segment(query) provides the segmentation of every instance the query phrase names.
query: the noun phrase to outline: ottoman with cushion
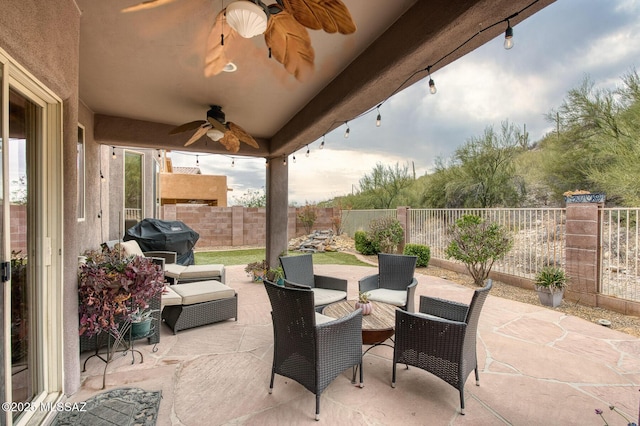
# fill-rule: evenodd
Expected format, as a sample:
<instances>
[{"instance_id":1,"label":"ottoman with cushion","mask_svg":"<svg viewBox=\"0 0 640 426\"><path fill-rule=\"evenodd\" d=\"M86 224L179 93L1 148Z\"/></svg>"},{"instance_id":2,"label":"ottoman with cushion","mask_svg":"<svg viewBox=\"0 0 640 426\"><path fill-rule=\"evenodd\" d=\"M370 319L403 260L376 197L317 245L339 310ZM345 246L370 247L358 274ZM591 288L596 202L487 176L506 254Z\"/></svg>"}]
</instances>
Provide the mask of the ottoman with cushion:
<instances>
[{"instance_id":1,"label":"ottoman with cushion","mask_svg":"<svg viewBox=\"0 0 640 426\"><path fill-rule=\"evenodd\" d=\"M166 298L166 302L162 312L162 318L175 334L180 330L201 326L233 318L237 321L237 294L233 289L216 280L207 280L170 286L169 289L180 298L179 303L177 298L172 295Z\"/></svg>"}]
</instances>

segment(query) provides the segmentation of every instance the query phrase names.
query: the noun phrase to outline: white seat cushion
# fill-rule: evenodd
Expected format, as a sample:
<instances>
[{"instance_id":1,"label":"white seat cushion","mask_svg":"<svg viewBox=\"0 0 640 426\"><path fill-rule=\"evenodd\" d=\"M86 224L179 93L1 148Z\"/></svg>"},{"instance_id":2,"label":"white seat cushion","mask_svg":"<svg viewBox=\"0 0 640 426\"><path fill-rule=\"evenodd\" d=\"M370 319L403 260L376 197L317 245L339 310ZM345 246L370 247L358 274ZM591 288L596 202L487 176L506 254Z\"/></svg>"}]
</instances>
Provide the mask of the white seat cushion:
<instances>
[{"instance_id":1,"label":"white seat cushion","mask_svg":"<svg viewBox=\"0 0 640 426\"><path fill-rule=\"evenodd\" d=\"M165 264L165 275L172 278L187 280L200 279L200 278L205 279L215 277L221 277L224 269L224 265L220 264L192 265Z\"/></svg>"},{"instance_id":2,"label":"white seat cushion","mask_svg":"<svg viewBox=\"0 0 640 426\"><path fill-rule=\"evenodd\" d=\"M313 288L312 290L314 293L314 306L320 306L325 305L339 301L345 299L347 295L346 292L337 290L318 288Z\"/></svg>"},{"instance_id":3,"label":"white seat cushion","mask_svg":"<svg viewBox=\"0 0 640 426\"><path fill-rule=\"evenodd\" d=\"M236 291L216 280L209 280L183 284L178 284L171 287L182 299L182 305L188 305L210 301L234 297Z\"/></svg>"},{"instance_id":4,"label":"white seat cushion","mask_svg":"<svg viewBox=\"0 0 640 426\"><path fill-rule=\"evenodd\" d=\"M316 312L315 315L316 326L317 325L323 324L334 320L336 319L331 317L330 317Z\"/></svg>"},{"instance_id":5,"label":"white seat cushion","mask_svg":"<svg viewBox=\"0 0 640 426\"><path fill-rule=\"evenodd\" d=\"M369 300L381 302L401 307L406 305L407 291L405 290L376 289L367 291L369 294Z\"/></svg>"},{"instance_id":6,"label":"white seat cushion","mask_svg":"<svg viewBox=\"0 0 640 426\"><path fill-rule=\"evenodd\" d=\"M182 305L182 297L175 292L170 286L165 286L164 290L161 296L161 306Z\"/></svg>"}]
</instances>

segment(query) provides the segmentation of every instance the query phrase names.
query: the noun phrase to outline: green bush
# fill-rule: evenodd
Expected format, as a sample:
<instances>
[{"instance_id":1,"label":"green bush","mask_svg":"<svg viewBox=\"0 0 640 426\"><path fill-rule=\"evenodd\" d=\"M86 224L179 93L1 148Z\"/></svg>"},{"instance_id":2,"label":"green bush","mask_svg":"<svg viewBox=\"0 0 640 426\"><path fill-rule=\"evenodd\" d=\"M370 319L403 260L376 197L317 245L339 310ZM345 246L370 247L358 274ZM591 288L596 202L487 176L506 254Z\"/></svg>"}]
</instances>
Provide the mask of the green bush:
<instances>
[{"instance_id":1,"label":"green bush","mask_svg":"<svg viewBox=\"0 0 640 426\"><path fill-rule=\"evenodd\" d=\"M398 247L403 240L404 236L404 230L397 219L387 216L379 219L375 219L370 222L369 227L370 229L368 235L369 240L372 242L378 253L396 253Z\"/></svg>"},{"instance_id":2,"label":"green bush","mask_svg":"<svg viewBox=\"0 0 640 426\"><path fill-rule=\"evenodd\" d=\"M416 267L427 267L430 260L430 249L428 246L419 244L406 244L404 248L403 254L417 256Z\"/></svg>"},{"instance_id":3,"label":"green bush","mask_svg":"<svg viewBox=\"0 0 640 426\"><path fill-rule=\"evenodd\" d=\"M355 248L357 251L364 255L374 255L378 253L378 251L374 245L369 239L368 234L364 231L356 231L354 236Z\"/></svg>"},{"instance_id":4,"label":"green bush","mask_svg":"<svg viewBox=\"0 0 640 426\"><path fill-rule=\"evenodd\" d=\"M495 261L502 258L512 248L512 239L506 228L496 223L487 222L483 219L475 215L464 215L453 224L449 230L452 237L450 242L445 251L446 256L460 261L465 264L476 285L483 286Z\"/></svg>"}]
</instances>

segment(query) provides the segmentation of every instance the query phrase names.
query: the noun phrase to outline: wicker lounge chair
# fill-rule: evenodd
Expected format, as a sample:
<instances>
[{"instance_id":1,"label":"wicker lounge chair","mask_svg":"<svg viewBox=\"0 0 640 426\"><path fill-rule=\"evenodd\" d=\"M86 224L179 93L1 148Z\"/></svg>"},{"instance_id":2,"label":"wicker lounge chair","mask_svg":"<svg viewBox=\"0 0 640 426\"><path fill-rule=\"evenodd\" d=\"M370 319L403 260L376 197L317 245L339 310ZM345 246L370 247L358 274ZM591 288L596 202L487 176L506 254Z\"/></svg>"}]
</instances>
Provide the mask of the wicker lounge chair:
<instances>
[{"instance_id":1,"label":"wicker lounge chair","mask_svg":"<svg viewBox=\"0 0 640 426\"><path fill-rule=\"evenodd\" d=\"M461 414L464 414L464 385L471 371L475 371L476 383L479 387L479 377L477 364L476 343L477 328L481 309L493 284L489 279L485 287L475 290L470 305L423 296L420 297L419 314L396 310L395 342L392 377L392 387L395 387L396 377L396 364L401 363L418 367L435 375L458 390L460 397Z\"/></svg>"},{"instance_id":2,"label":"wicker lounge chair","mask_svg":"<svg viewBox=\"0 0 640 426\"><path fill-rule=\"evenodd\" d=\"M394 305L410 312L414 312L414 297L417 281L414 276L417 259L415 256L386 254L379 253L378 256L378 263L379 273L365 277L359 281L359 291L369 293L369 300L382 302Z\"/></svg>"},{"instance_id":3,"label":"wicker lounge chair","mask_svg":"<svg viewBox=\"0 0 640 426\"><path fill-rule=\"evenodd\" d=\"M124 242L113 241L106 244L111 245L119 244L127 255L135 255L165 259L163 267L165 276L171 284L178 284L210 280L216 280L225 283L225 270L224 265L218 264L196 265L181 265L176 263L177 256L176 252L168 251L157 251L143 252L135 239Z\"/></svg>"},{"instance_id":4,"label":"wicker lounge chair","mask_svg":"<svg viewBox=\"0 0 640 426\"><path fill-rule=\"evenodd\" d=\"M299 289L280 286L265 280L264 285L271 303L274 337L274 351L269 393L273 390L275 373L294 380L316 395L316 420L319 420L319 407L321 394L337 376L350 367L360 366L360 382L362 386L362 314L360 309L340 319L332 319L314 311L314 292L308 289Z\"/></svg>"},{"instance_id":5,"label":"wicker lounge chair","mask_svg":"<svg viewBox=\"0 0 640 426\"><path fill-rule=\"evenodd\" d=\"M319 312L327 305L347 298L347 280L314 274L312 255L308 254L297 256L283 256L279 258L285 275L285 284L300 287L307 287L313 290L314 294L314 299L316 304L315 309Z\"/></svg>"}]
</instances>

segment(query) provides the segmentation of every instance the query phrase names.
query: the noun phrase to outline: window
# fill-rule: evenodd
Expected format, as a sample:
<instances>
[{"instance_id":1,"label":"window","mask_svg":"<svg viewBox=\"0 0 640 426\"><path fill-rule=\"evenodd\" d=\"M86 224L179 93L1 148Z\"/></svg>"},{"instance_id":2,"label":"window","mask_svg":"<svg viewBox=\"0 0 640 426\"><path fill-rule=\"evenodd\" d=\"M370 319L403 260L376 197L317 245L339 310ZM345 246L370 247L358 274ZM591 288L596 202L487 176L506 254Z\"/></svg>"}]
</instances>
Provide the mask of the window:
<instances>
[{"instance_id":1,"label":"window","mask_svg":"<svg viewBox=\"0 0 640 426\"><path fill-rule=\"evenodd\" d=\"M128 229L128 225L142 220L143 212L144 195L143 191L144 187L143 180L143 154L131 151L125 151L124 156L124 193L125 229Z\"/></svg>"},{"instance_id":2,"label":"window","mask_svg":"<svg viewBox=\"0 0 640 426\"><path fill-rule=\"evenodd\" d=\"M85 130L82 125L78 125L77 146L77 215L78 221L84 220L85 216L85 144L84 146L85 138Z\"/></svg>"}]
</instances>

